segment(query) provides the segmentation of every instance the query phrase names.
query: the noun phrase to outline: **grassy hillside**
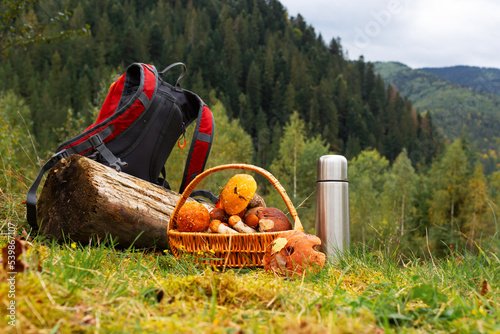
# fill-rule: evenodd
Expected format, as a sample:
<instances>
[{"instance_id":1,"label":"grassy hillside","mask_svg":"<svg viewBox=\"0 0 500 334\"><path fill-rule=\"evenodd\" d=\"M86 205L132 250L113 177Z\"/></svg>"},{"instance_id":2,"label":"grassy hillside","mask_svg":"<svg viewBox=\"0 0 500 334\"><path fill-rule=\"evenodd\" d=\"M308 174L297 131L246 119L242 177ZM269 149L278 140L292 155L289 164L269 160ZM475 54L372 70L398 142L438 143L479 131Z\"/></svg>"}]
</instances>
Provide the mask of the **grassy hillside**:
<instances>
[{"instance_id":1,"label":"grassy hillside","mask_svg":"<svg viewBox=\"0 0 500 334\"><path fill-rule=\"evenodd\" d=\"M414 106L423 112L427 110L431 112L435 125L440 127L447 138L453 139L461 136L465 133L469 134L471 139L483 153L487 153L490 149L496 150L498 145L493 139L500 136L500 97L488 93L484 93L446 80L435 74L420 70L415 70L401 63L388 62L386 63L375 63L375 70L386 82L394 84L402 95L406 96L412 100Z\"/></svg>"},{"instance_id":2,"label":"grassy hillside","mask_svg":"<svg viewBox=\"0 0 500 334\"><path fill-rule=\"evenodd\" d=\"M500 96L500 69L494 68L486 68L467 66L452 66L454 67L431 68L424 68L418 69L423 71L435 74L446 80L486 93L491 93Z\"/></svg>"}]
</instances>

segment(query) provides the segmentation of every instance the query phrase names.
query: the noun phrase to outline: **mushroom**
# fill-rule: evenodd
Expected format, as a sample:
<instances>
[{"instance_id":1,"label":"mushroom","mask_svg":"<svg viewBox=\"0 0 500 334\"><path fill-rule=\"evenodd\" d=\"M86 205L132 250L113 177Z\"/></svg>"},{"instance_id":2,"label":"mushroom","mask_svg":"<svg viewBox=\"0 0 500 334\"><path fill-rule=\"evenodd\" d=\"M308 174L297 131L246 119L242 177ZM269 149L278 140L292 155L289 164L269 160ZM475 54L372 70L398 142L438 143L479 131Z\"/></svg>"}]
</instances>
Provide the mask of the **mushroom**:
<instances>
[{"instance_id":1,"label":"mushroom","mask_svg":"<svg viewBox=\"0 0 500 334\"><path fill-rule=\"evenodd\" d=\"M209 226L210 222L210 215L208 210L205 206L198 202L194 201L193 202L189 202L183 205L179 211L178 215L177 226L179 232L202 232L206 231Z\"/></svg>"},{"instance_id":2,"label":"mushroom","mask_svg":"<svg viewBox=\"0 0 500 334\"><path fill-rule=\"evenodd\" d=\"M230 179L221 192L220 197L220 206L224 209L227 214L232 215L238 214L246 209L251 199L254 197L257 187L255 179L250 174L237 174Z\"/></svg>"},{"instance_id":3,"label":"mushroom","mask_svg":"<svg viewBox=\"0 0 500 334\"><path fill-rule=\"evenodd\" d=\"M210 230L211 228L212 232L219 233L238 233L237 231L229 227L225 224L218 220L212 220L210 223Z\"/></svg>"},{"instance_id":4,"label":"mushroom","mask_svg":"<svg viewBox=\"0 0 500 334\"><path fill-rule=\"evenodd\" d=\"M259 225L259 230L265 232L274 232L290 230L293 228L291 223L287 216L280 210L276 208L264 208L258 211Z\"/></svg>"},{"instance_id":5,"label":"mushroom","mask_svg":"<svg viewBox=\"0 0 500 334\"><path fill-rule=\"evenodd\" d=\"M251 210L248 210L243 219L245 224L254 229L258 229L259 223L259 219L257 215L257 210L251 211L254 209L249 209Z\"/></svg>"},{"instance_id":6,"label":"mushroom","mask_svg":"<svg viewBox=\"0 0 500 334\"><path fill-rule=\"evenodd\" d=\"M292 225L290 221L286 215L280 210L276 208L257 207L247 210L247 211L244 217L244 222L249 226L257 229L261 232L277 232L284 231L292 229Z\"/></svg>"},{"instance_id":7,"label":"mushroom","mask_svg":"<svg viewBox=\"0 0 500 334\"><path fill-rule=\"evenodd\" d=\"M229 218L228 222L231 227L237 231L243 233L256 233L256 231L255 230L244 223L243 222L240 216L236 215L234 215Z\"/></svg>"},{"instance_id":8,"label":"mushroom","mask_svg":"<svg viewBox=\"0 0 500 334\"><path fill-rule=\"evenodd\" d=\"M324 254L318 251L318 248L321 244L321 240L317 237L313 235L307 234L301 231L294 230L283 233L270 244L268 246L262 261L265 269L272 271L280 275L285 275L289 276L300 275L306 271L316 271L320 269L324 266L326 258Z\"/></svg>"},{"instance_id":9,"label":"mushroom","mask_svg":"<svg viewBox=\"0 0 500 334\"><path fill-rule=\"evenodd\" d=\"M225 211L221 208L214 207L210 212L210 219L213 220L218 220L222 222L226 222L228 218L228 216Z\"/></svg>"},{"instance_id":10,"label":"mushroom","mask_svg":"<svg viewBox=\"0 0 500 334\"><path fill-rule=\"evenodd\" d=\"M256 193L252 199L250 201L248 205L248 208L262 207L266 207L266 204L264 200L260 195Z\"/></svg>"}]
</instances>

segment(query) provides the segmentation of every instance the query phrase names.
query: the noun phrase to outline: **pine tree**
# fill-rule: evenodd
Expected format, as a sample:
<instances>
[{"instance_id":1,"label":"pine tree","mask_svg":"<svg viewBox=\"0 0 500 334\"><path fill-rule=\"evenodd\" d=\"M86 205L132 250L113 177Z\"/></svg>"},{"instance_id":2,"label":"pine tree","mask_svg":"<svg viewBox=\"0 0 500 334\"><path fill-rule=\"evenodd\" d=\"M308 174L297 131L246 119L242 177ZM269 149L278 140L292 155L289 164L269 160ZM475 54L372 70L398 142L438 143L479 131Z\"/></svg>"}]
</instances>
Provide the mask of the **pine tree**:
<instances>
[{"instance_id":1,"label":"pine tree","mask_svg":"<svg viewBox=\"0 0 500 334\"><path fill-rule=\"evenodd\" d=\"M222 50L222 54L224 58L224 64L229 67L230 72L234 78L235 82L239 84L242 76L241 51L234 32L234 23L233 18L229 17L222 22L222 30L224 41Z\"/></svg>"},{"instance_id":2,"label":"pine tree","mask_svg":"<svg viewBox=\"0 0 500 334\"><path fill-rule=\"evenodd\" d=\"M255 121L257 136L256 151L257 155L256 162L259 166L267 167L268 163L269 163L268 158L271 141L271 132L268 126L267 118L265 113L262 108L260 108Z\"/></svg>"},{"instance_id":3,"label":"pine tree","mask_svg":"<svg viewBox=\"0 0 500 334\"><path fill-rule=\"evenodd\" d=\"M274 65L275 61L274 58L275 48L274 43L274 39L271 37L266 48L266 52L264 60L264 64L262 80L263 84L262 95L262 108L269 111L275 108L273 97L274 95L276 82L275 81L275 74Z\"/></svg>"},{"instance_id":4,"label":"pine tree","mask_svg":"<svg viewBox=\"0 0 500 334\"><path fill-rule=\"evenodd\" d=\"M260 107L261 103L261 94L262 90L261 81L260 67L256 61L252 61L247 78L246 83L246 95L250 100L253 111L256 116Z\"/></svg>"}]
</instances>

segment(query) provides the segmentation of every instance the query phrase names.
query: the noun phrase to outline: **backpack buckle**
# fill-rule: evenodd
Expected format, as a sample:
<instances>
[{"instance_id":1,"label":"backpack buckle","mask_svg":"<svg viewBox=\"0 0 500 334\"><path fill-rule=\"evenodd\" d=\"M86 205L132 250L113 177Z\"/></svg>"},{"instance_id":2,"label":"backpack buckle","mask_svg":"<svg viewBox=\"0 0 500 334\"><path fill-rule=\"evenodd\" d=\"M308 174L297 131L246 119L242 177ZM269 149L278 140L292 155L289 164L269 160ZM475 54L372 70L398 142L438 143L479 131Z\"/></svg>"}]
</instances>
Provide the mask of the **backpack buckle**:
<instances>
[{"instance_id":1,"label":"backpack buckle","mask_svg":"<svg viewBox=\"0 0 500 334\"><path fill-rule=\"evenodd\" d=\"M89 138L89 141L95 150L99 153L102 158L108 162L109 166L113 168L118 171L121 171L123 167L127 167L128 163L123 161L115 156L106 146L99 135L99 133Z\"/></svg>"},{"instance_id":2,"label":"backpack buckle","mask_svg":"<svg viewBox=\"0 0 500 334\"><path fill-rule=\"evenodd\" d=\"M56 153L51 157L49 161L50 161L54 164L63 159L64 158L68 158L70 157L70 153L66 150L68 149L64 149Z\"/></svg>"},{"instance_id":3,"label":"backpack buckle","mask_svg":"<svg viewBox=\"0 0 500 334\"><path fill-rule=\"evenodd\" d=\"M91 144L93 148L97 150L98 147L104 143L99 135L100 134L95 134L97 135L92 136L89 138L90 144Z\"/></svg>"}]
</instances>

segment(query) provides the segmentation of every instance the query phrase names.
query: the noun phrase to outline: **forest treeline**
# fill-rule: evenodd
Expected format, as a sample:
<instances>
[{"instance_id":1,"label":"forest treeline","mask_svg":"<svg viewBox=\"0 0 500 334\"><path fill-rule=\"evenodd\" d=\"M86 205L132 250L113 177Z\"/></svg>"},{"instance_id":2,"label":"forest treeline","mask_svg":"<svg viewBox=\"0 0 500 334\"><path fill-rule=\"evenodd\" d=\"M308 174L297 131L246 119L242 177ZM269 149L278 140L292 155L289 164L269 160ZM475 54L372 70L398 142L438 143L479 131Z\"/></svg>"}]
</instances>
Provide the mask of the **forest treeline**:
<instances>
[{"instance_id":1,"label":"forest treeline","mask_svg":"<svg viewBox=\"0 0 500 334\"><path fill-rule=\"evenodd\" d=\"M160 70L174 62L181 61L187 65L188 72L181 85L199 94L216 114L216 139L208 165L236 162L250 162L270 170L287 189L309 229L314 227L316 161L322 154L343 153L350 161L352 240L367 247L384 247L388 252L400 246L414 250L431 248L442 255L451 250L449 245L473 247L480 240L493 240L498 228L493 213L499 203L495 196L500 180L496 172L489 176L489 184L467 140L458 140L446 146L429 113L418 111L394 86L385 84L368 61L347 59L339 38L325 42L301 16L290 17L279 1L267 0L210 1L177 1L69 0L64 6L72 15L63 25L69 30L88 25L91 34L54 43L9 49L0 66L0 91L1 152L4 167L8 165L10 170L34 170L17 177L23 179L34 173L35 156L45 157L54 151L58 143L77 133L93 122L110 84L133 62L152 63ZM175 149L169 160L167 170L174 186L184 154ZM260 189L271 204L280 205L276 194L266 185ZM26 13L24 20L37 21L37 10ZM13 187L11 179L5 176L2 187ZM165 80L173 82L178 74L174 73Z\"/></svg>"},{"instance_id":2,"label":"forest treeline","mask_svg":"<svg viewBox=\"0 0 500 334\"><path fill-rule=\"evenodd\" d=\"M227 108L230 117L239 119L240 123L252 137L258 161L267 167L273 159L271 147L279 144L280 132L294 110L306 121L308 134L312 136L319 134L326 140L330 148L349 157L355 157L363 148L374 147L392 161L405 146L416 163L428 163L434 152L413 156L412 152L428 141L434 141L432 123L429 115L422 115L413 109L410 101L401 96L392 86L386 87L381 79L374 74L373 65L362 60L350 62L345 59L339 39L333 40L327 45L301 17L290 19L279 1L117 1L92 1L68 1L68 8L73 14L67 24L69 29L89 24L91 35L54 44L36 45L27 50L13 50L0 68L2 90L11 90L25 99L31 110L32 131L42 151L52 151L60 139L53 130L62 126L66 121L69 110L92 121L92 105L99 105L103 101L95 101L101 85L110 82L110 75L123 72L131 62L153 63L159 70L174 62L181 61L187 65L188 75L182 82L183 87L196 92L205 100L212 89Z\"/></svg>"}]
</instances>

